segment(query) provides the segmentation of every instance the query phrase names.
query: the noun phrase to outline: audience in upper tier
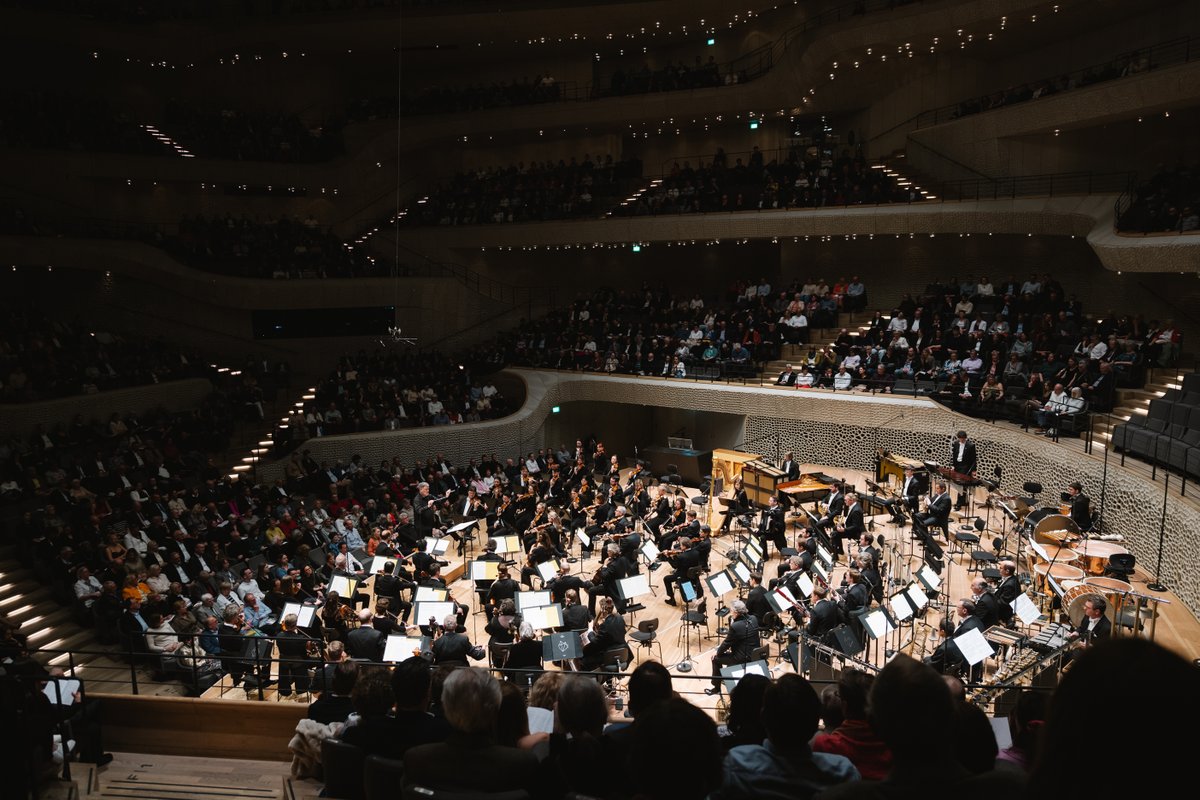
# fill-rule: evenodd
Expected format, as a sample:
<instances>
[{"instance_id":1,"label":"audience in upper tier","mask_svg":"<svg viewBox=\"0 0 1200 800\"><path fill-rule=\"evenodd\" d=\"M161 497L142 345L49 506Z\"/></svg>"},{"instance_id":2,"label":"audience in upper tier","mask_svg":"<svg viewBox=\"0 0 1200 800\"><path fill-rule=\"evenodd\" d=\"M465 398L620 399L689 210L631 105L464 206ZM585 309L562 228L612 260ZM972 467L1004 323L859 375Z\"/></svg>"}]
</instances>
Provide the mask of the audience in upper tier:
<instances>
[{"instance_id":1,"label":"audience in upper tier","mask_svg":"<svg viewBox=\"0 0 1200 800\"><path fill-rule=\"evenodd\" d=\"M1121 214L1117 224L1119 230L1132 233L1181 232L1190 233L1200 231L1200 164L1189 167L1181 162L1172 169L1161 168L1154 176L1138 187L1130 207Z\"/></svg>"},{"instance_id":2,"label":"audience in upper tier","mask_svg":"<svg viewBox=\"0 0 1200 800\"><path fill-rule=\"evenodd\" d=\"M29 304L11 305L11 299L0 310L0 402L15 403L32 402L70 395L89 394L110 389L150 384L208 374L208 369L197 357L160 339L145 339L89 329L81 324L51 319Z\"/></svg>"},{"instance_id":3,"label":"audience in upper tier","mask_svg":"<svg viewBox=\"0 0 1200 800\"><path fill-rule=\"evenodd\" d=\"M262 222L227 215L208 219L201 215L181 220L177 234L158 243L185 263L210 271L242 277L273 278L343 278L385 275L389 272L364 251L351 249L310 216L302 220L283 217Z\"/></svg>"},{"instance_id":4,"label":"audience in upper tier","mask_svg":"<svg viewBox=\"0 0 1200 800\"><path fill-rule=\"evenodd\" d=\"M611 155L593 160L590 155L584 155L581 161L572 157L569 161L521 163L503 168L486 168L460 173L408 208L403 215L403 224L432 225L453 225L539 221L594 216L615 204L632 180L641 175L642 163L637 160L614 161Z\"/></svg>"},{"instance_id":5,"label":"audience in upper tier","mask_svg":"<svg viewBox=\"0 0 1200 800\"><path fill-rule=\"evenodd\" d=\"M846 149L837 157L831 147L791 148L783 164L774 159L764 164L764 155L756 146L745 161L737 156L731 165L723 149L718 149L712 162L694 167L688 162L674 164L669 174L632 202L620 204L613 213L629 216L777 209L915 202L924 199L915 186L901 187L883 171L869 168L861 154L853 155Z\"/></svg>"},{"instance_id":6,"label":"audience in upper tier","mask_svg":"<svg viewBox=\"0 0 1200 800\"><path fill-rule=\"evenodd\" d=\"M180 148L194 156L249 161L317 162L331 160L344 152L340 120L334 119L314 128L295 115L277 112L197 109L172 100L161 109L128 109L114 107L109 101L92 95L76 95L26 91L8 95L0 105L0 146L59 149L89 152L112 152L181 157Z\"/></svg>"}]
</instances>

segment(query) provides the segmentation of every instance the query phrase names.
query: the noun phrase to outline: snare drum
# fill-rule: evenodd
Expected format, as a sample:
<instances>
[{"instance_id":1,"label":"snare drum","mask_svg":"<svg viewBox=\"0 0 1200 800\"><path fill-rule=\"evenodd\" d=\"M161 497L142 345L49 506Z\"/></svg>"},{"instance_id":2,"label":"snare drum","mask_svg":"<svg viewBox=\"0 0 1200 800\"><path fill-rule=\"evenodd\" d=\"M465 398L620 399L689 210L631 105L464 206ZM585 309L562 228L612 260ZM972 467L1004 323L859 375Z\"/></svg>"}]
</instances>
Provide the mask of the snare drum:
<instances>
[{"instance_id":1,"label":"snare drum","mask_svg":"<svg viewBox=\"0 0 1200 800\"><path fill-rule=\"evenodd\" d=\"M1108 565L1110 556L1116 554L1129 554L1127 549L1115 543L1094 539L1090 539L1076 544L1075 549L1079 556L1079 566L1083 567L1091 576L1102 576Z\"/></svg>"},{"instance_id":2,"label":"snare drum","mask_svg":"<svg viewBox=\"0 0 1200 800\"><path fill-rule=\"evenodd\" d=\"M1047 572L1061 588L1061 583L1066 580L1082 582L1086 573L1078 567L1069 564L1059 563L1051 564L1048 562L1034 565L1034 583L1036 590L1046 595L1055 587L1047 584Z\"/></svg>"}]
</instances>

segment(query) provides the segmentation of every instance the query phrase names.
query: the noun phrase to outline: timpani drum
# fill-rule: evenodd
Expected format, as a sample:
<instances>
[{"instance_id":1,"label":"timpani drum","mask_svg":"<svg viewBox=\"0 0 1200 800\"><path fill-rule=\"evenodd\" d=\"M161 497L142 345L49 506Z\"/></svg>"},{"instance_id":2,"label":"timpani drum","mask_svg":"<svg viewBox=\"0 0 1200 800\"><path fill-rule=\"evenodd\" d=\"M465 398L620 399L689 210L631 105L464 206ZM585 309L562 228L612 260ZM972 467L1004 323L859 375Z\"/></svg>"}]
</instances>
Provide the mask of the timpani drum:
<instances>
[{"instance_id":1,"label":"timpani drum","mask_svg":"<svg viewBox=\"0 0 1200 800\"><path fill-rule=\"evenodd\" d=\"M1079 556L1079 564L1089 575L1102 576L1108 565L1110 556L1116 554L1129 554L1127 549L1115 543L1096 539L1091 539L1074 544L1074 548Z\"/></svg>"},{"instance_id":2,"label":"timpani drum","mask_svg":"<svg viewBox=\"0 0 1200 800\"><path fill-rule=\"evenodd\" d=\"M1050 514L1041 518L1035 525L1033 532L1036 541L1061 545L1066 538L1077 538L1081 536L1081 532L1078 526L1070 517L1058 514Z\"/></svg>"},{"instance_id":3,"label":"timpani drum","mask_svg":"<svg viewBox=\"0 0 1200 800\"><path fill-rule=\"evenodd\" d=\"M1068 503L1064 504L1060 504L1058 507L1058 511L1059 515L1065 516L1069 516L1072 509L1072 505Z\"/></svg>"},{"instance_id":4,"label":"timpani drum","mask_svg":"<svg viewBox=\"0 0 1200 800\"><path fill-rule=\"evenodd\" d=\"M1046 554L1047 558L1043 560L1039 553L1031 548L1030 552L1032 553L1036 564L1037 563L1069 564L1073 566L1083 566L1078 562L1079 556L1075 549L1064 547L1059 547L1052 545L1043 545L1042 549Z\"/></svg>"},{"instance_id":5,"label":"timpani drum","mask_svg":"<svg viewBox=\"0 0 1200 800\"><path fill-rule=\"evenodd\" d=\"M1133 601L1128 595L1134 590L1130 583L1115 578L1090 576L1084 579L1083 585L1091 587L1094 592L1099 590L1108 602L1109 609L1119 613L1128 604L1132 605Z\"/></svg>"},{"instance_id":6,"label":"timpani drum","mask_svg":"<svg viewBox=\"0 0 1200 800\"><path fill-rule=\"evenodd\" d=\"M1060 587L1063 581L1074 581L1082 583L1086 575L1081 568L1068 564L1046 562L1034 565L1034 583L1036 590L1044 594L1054 590L1053 586L1049 585L1048 576Z\"/></svg>"}]
</instances>

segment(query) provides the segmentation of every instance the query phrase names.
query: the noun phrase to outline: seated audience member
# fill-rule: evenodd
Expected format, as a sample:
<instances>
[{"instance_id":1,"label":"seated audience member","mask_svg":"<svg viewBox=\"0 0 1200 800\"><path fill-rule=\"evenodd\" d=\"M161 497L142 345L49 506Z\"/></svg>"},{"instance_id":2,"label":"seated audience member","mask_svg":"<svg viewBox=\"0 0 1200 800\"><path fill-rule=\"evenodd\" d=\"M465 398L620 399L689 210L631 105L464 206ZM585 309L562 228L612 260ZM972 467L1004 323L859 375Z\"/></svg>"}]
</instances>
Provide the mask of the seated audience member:
<instances>
[{"instance_id":1,"label":"seated audience member","mask_svg":"<svg viewBox=\"0 0 1200 800\"><path fill-rule=\"evenodd\" d=\"M808 743L819 726L821 704L816 692L806 679L796 674L784 674L765 690L761 715L767 738L762 744L742 745L732 748L725 757L723 785L716 796L722 800L761 798L786 798L811 797L825 787L858 780L860 776L853 764L844 756L813 752Z\"/></svg>"},{"instance_id":2,"label":"seated audience member","mask_svg":"<svg viewBox=\"0 0 1200 800\"><path fill-rule=\"evenodd\" d=\"M763 727L761 713L763 698L770 683L769 679L761 675L749 674L739 680L730 694L729 712L725 726L727 733L722 739L722 745L726 751L741 745L760 745L767 737L766 731Z\"/></svg>"},{"instance_id":3,"label":"seated audience member","mask_svg":"<svg viewBox=\"0 0 1200 800\"><path fill-rule=\"evenodd\" d=\"M549 733L543 732L535 734L530 733L525 695L516 685L508 682L500 682L502 697L497 721L496 740L499 745L527 750L545 750L541 746L549 741Z\"/></svg>"},{"instance_id":4,"label":"seated audience member","mask_svg":"<svg viewBox=\"0 0 1200 800\"><path fill-rule=\"evenodd\" d=\"M604 692L596 681L586 677L569 675L562 681L557 698L555 712L555 730L550 739L548 756L542 765L547 783L547 789L553 794L565 792L568 788L585 796L609 797L620 781L619 770L605 769L603 765L613 763L611 740L602 736L608 713Z\"/></svg>"},{"instance_id":5,"label":"seated audience member","mask_svg":"<svg viewBox=\"0 0 1200 800\"><path fill-rule=\"evenodd\" d=\"M344 722L355 709L352 698L352 693L358 677L358 664L350 659L336 664L329 690L322 692L319 698L309 706L307 717L323 724L338 722Z\"/></svg>"},{"instance_id":6,"label":"seated audience member","mask_svg":"<svg viewBox=\"0 0 1200 800\"><path fill-rule=\"evenodd\" d=\"M832 787L821 794L822 800L865 799L875 800L904 797L954 796L1003 800L1024 796L1022 779L1014 774L991 772L976 776L946 754L952 752L955 727L955 701L943 677L929 667L905 655L898 655L884 667L876 677L868 697L869 723L892 753L892 763L887 777L880 781L865 780Z\"/></svg>"},{"instance_id":7,"label":"seated audience member","mask_svg":"<svg viewBox=\"0 0 1200 800\"><path fill-rule=\"evenodd\" d=\"M453 792L500 792L512 790L530 790L535 782L538 758L531 752L496 744L494 736L502 697L500 686L486 670L460 667L445 679L441 695L441 708L453 731L444 742L415 746L404 754L404 785Z\"/></svg>"},{"instance_id":8,"label":"seated audience member","mask_svg":"<svg viewBox=\"0 0 1200 800\"><path fill-rule=\"evenodd\" d=\"M818 734L814 739L812 745L814 752L843 755L851 761L865 780L880 780L886 777L891 761L891 756L887 747L875 733L867 719L867 700L874 676L853 668L848 668L842 671L837 687L837 696L840 702L841 720L834 732Z\"/></svg>"},{"instance_id":9,"label":"seated audience member","mask_svg":"<svg viewBox=\"0 0 1200 800\"><path fill-rule=\"evenodd\" d=\"M1008 717L1008 723L1012 744L998 753L996 760L996 768L1028 773L1036 759L1040 749L1041 733L1049 706L1050 696L1047 692L1035 690L1027 690L1019 692L1014 706Z\"/></svg>"},{"instance_id":10,"label":"seated audience member","mask_svg":"<svg viewBox=\"0 0 1200 800\"><path fill-rule=\"evenodd\" d=\"M342 741L359 747L367 755L378 755L395 759L402 756L402 748L397 746L397 742L402 741L403 733L400 723L391 713L395 700L390 677L386 668L371 666L362 669L354 685L351 696L357 721L343 729L340 737Z\"/></svg>"},{"instance_id":11,"label":"seated audience member","mask_svg":"<svg viewBox=\"0 0 1200 800\"><path fill-rule=\"evenodd\" d=\"M680 800L684 798L704 798L721 786L722 776L720 739L715 724L708 714L684 700L672 697L655 704L639 719L631 737L630 754L627 763L629 780L633 787L633 796L647 800Z\"/></svg>"},{"instance_id":12,"label":"seated audience member","mask_svg":"<svg viewBox=\"0 0 1200 800\"><path fill-rule=\"evenodd\" d=\"M529 729L531 733L552 733L554 726L554 706L557 701L557 692L565 673L558 671L549 671L541 674L530 689L528 700L527 716L529 721Z\"/></svg>"}]
</instances>

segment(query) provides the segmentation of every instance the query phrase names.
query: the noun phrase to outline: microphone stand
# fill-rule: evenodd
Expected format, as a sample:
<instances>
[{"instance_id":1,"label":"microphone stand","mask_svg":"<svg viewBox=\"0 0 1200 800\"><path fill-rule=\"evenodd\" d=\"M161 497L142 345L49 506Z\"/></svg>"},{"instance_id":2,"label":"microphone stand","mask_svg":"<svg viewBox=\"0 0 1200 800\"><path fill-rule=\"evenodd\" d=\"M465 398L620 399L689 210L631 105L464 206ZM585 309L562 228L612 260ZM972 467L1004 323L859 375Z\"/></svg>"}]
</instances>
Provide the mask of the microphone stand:
<instances>
[{"instance_id":1,"label":"microphone stand","mask_svg":"<svg viewBox=\"0 0 1200 800\"><path fill-rule=\"evenodd\" d=\"M1170 472L1164 469L1164 485L1163 502L1160 523L1157 560L1154 581L1146 586L1149 591L1164 592L1168 590L1167 586L1161 582L1161 573L1162 559L1165 540L1165 528Z\"/></svg>"}]
</instances>

